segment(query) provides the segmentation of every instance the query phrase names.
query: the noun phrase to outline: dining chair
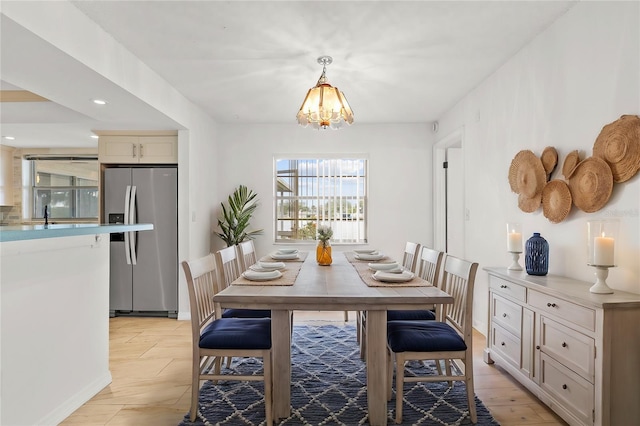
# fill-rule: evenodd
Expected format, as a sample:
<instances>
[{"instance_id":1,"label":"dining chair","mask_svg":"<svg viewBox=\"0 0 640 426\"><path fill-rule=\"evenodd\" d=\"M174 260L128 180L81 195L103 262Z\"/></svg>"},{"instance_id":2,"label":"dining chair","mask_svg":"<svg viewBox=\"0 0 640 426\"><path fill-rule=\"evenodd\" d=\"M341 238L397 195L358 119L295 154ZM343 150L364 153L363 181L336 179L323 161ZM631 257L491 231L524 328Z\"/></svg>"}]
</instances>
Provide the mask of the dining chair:
<instances>
[{"instance_id":1,"label":"dining chair","mask_svg":"<svg viewBox=\"0 0 640 426\"><path fill-rule=\"evenodd\" d=\"M410 270L412 272L416 272L416 267L418 255L419 254L420 244L412 242L406 242L405 248L403 253L402 266L406 269Z\"/></svg>"},{"instance_id":2,"label":"dining chair","mask_svg":"<svg viewBox=\"0 0 640 426\"><path fill-rule=\"evenodd\" d=\"M442 252L422 246L416 268L418 272L417 275L421 278L431 283L435 286L441 288L440 277L440 271L442 262L446 254ZM419 310L391 310L387 311L387 321L400 320L432 320L436 319L435 306L430 306L429 309Z\"/></svg>"},{"instance_id":3,"label":"dining chair","mask_svg":"<svg viewBox=\"0 0 640 426\"><path fill-rule=\"evenodd\" d=\"M359 345L360 351L360 357L364 360L366 356L366 311L358 311L356 314L356 339ZM420 244L411 242L406 242L403 254L402 265L405 269L415 273L416 269L418 254L420 248ZM401 314L408 316L412 314L418 317L414 318L429 316L425 311L407 311L407 314ZM390 311L386 312L388 316ZM434 319L432 318L423 318L426 319ZM433 282L431 279L427 281Z\"/></svg>"},{"instance_id":4,"label":"dining chair","mask_svg":"<svg viewBox=\"0 0 640 426\"><path fill-rule=\"evenodd\" d=\"M190 421L195 421L198 409L200 380L223 380L260 381L264 382L264 396L266 424L270 426L273 422L272 405L271 318L220 318L213 301L213 297L218 287L214 255L210 254L201 258L190 261L183 261L182 265L186 278L189 296L192 328L192 385L190 415ZM221 372L221 360L225 357L250 357L263 358L263 375L240 375Z\"/></svg>"},{"instance_id":5,"label":"dining chair","mask_svg":"<svg viewBox=\"0 0 640 426\"><path fill-rule=\"evenodd\" d=\"M478 264L451 256L447 256L444 262L442 289L454 298L454 302L440 307L440 319L435 321L388 321L387 326L388 356L388 400L392 398L392 389L394 358L396 367L396 423L402 423L403 389L406 382L426 382L449 381L465 381L468 404L471 421L475 424L477 420L473 379L472 334L472 314L474 285ZM408 360L429 360L444 361L446 365L445 372L426 376L405 376L404 366ZM453 360L460 360L464 366L464 371L455 365L452 366Z\"/></svg>"},{"instance_id":6,"label":"dining chair","mask_svg":"<svg viewBox=\"0 0 640 426\"><path fill-rule=\"evenodd\" d=\"M251 266L257 263L257 257L253 240L248 240L240 243L236 246L238 251L237 256L239 260L240 266L240 270L243 271L247 270Z\"/></svg>"},{"instance_id":7,"label":"dining chair","mask_svg":"<svg viewBox=\"0 0 640 426\"><path fill-rule=\"evenodd\" d=\"M235 280L240 277L242 271L240 265L240 261L238 257L238 252L234 246L230 246L219 250L215 252L216 267L218 272L217 278L219 283L220 290L227 288ZM221 318L258 318L271 317L271 310L251 309L229 308L222 311Z\"/></svg>"}]
</instances>

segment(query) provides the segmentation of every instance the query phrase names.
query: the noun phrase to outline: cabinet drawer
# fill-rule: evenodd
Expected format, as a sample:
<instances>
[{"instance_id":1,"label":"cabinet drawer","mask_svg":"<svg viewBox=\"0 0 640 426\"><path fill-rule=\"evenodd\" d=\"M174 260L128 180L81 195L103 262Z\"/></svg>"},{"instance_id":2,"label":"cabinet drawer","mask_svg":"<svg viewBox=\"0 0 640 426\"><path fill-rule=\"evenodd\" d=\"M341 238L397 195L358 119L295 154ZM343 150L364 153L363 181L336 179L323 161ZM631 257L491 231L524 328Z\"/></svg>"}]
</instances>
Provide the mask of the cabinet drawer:
<instances>
[{"instance_id":1,"label":"cabinet drawer","mask_svg":"<svg viewBox=\"0 0 640 426\"><path fill-rule=\"evenodd\" d=\"M521 337L522 311L522 307L515 303L499 296L498 294L492 293L491 304L492 320L498 323L512 333L517 337Z\"/></svg>"},{"instance_id":2,"label":"cabinet drawer","mask_svg":"<svg viewBox=\"0 0 640 426\"><path fill-rule=\"evenodd\" d=\"M595 360L595 343L593 339L543 316L540 321L540 335L541 351L551 356L589 381L594 382Z\"/></svg>"},{"instance_id":3,"label":"cabinet drawer","mask_svg":"<svg viewBox=\"0 0 640 426\"><path fill-rule=\"evenodd\" d=\"M595 331L595 310L558 298L529 289L529 296L528 300L529 304L543 312L551 314L591 331Z\"/></svg>"},{"instance_id":4,"label":"cabinet drawer","mask_svg":"<svg viewBox=\"0 0 640 426\"><path fill-rule=\"evenodd\" d=\"M580 419L583 424L593 424L592 415L594 408L594 386L564 366L543 353L541 356L541 386L544 390L555 398L567 409Z\"/></svg>"},{"instance_id":5,"label":"cabinet drawer","mask_svg":"<svg viewBox=\"0 0 640 426\"><path fill-rule=\"evenodd\" d=\"M502 295L508 296L517 300L522 301L526 301L526 288L518 284L515 284L509 281L490 275L489 278L490 279L489 283L492 290Z\"/></svg>"},{"instance_id":6,"label":"cabinet drawer","mask_svg":"<svg viewBox=\"0 0 640 426\"><path fill-rule=\"evenodd\" d=\"M493 323L491 333L491 349L497 352L501 355L508 361L516 367L520 369L520 363L521 343L520 339L516 337L498 325L494 324Z\"/></svg>"}]
</instances>

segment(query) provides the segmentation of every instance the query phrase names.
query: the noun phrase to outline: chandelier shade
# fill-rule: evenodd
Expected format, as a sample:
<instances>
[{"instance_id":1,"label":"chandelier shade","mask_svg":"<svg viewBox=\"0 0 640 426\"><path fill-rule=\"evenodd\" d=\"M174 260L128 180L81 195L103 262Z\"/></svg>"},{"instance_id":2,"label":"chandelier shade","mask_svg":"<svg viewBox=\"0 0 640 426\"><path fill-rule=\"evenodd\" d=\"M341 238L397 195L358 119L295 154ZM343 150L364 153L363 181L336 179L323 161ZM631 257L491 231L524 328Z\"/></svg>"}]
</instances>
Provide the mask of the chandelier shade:
<instances>
[{"instance_id":1,"label":"chandelier shade","mask_svg":"<svg viewBox=\"0 0 640 426\"><path fill-rule=\"evenodd\" d=\"M345 123L352 124L354 120L352 111L343 93L336 87L331 86L328 82L326 76L326 65L332 63L332 58L328 56L323 56L318 58L318 63L323 64L323 71L316 85L309 90L297 115L297 120L300 125L304 127L310 125L316 129L325 129L329 128L336 129L340 128Z\"/></svg>"}]
</instances>

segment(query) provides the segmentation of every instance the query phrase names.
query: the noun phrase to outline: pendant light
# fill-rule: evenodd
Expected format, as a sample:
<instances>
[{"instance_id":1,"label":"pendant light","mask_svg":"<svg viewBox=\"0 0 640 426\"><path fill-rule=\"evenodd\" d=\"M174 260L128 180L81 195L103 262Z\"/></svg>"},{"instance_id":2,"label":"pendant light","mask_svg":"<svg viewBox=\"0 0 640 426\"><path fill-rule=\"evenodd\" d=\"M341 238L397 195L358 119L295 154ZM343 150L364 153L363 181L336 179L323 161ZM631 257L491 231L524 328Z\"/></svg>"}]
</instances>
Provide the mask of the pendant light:
<instances>
[{"instance_id":1,"label":"pendant light","mask_svg":"<svg viewBox=\"0 0 640 426\"><path fill-rule=\"evenodd\" d=\"M326 66L332 63L333 59L329 56L321 56L316 61L323 66L323 71L316 85L309 90L297 115L297 120L300 125L304 127L310 124L316 129L339 129L345 122L349 124L353 124L353 113L343 93L336 87L330 85L326 77Z\"/></svg>"}]
</instances>

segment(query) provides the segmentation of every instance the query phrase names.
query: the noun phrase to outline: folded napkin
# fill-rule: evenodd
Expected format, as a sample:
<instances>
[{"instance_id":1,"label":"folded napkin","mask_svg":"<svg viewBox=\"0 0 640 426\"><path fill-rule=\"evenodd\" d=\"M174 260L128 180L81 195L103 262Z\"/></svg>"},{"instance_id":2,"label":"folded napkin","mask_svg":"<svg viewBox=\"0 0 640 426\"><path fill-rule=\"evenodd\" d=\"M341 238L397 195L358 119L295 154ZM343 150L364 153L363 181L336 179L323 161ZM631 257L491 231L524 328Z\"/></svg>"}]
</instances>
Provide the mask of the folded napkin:
<instances>
[{"instance_id":1,"label":"folded napkin","mask_svg":"<svg viewBox=\"0 0 640 426\"><path fill-rule=\"evenodd\" d=\"M295 253L283 254L275 252L270 254L270 258L277 260L291 260L296 259L299 257L297 252Z\"/></svg>"},{"instance_id":2,"label":"folded napkin","mask_svg":"<svg viewBox=\"0 0 640 426\"><path fill-rule=\"evenodd\" d=\"M298 253L298 251L297 249L289 248L280 248L282 249L278 249L277 252L279 254L291 254Z\"/></svg>"},{"instance_id":3,"label":"folded napkin","mask_svg":"<svg viewBox=\"0 0 640 426\"><path fill-rule=\"evenodd\" d=\"M352 251L355 253L358 254L373 254L377 252L377 250L375 249L357 249Z\"/></svg>"},{"instance_id":4,"label":"folded napkin","mask_svg":"<svg viewBox=\"0 0 640 426\"><path fill-rule=\"evenodd\" d=\"M378 281L387 282L404 282L412 280L415 276L413 272L408 271L404 271L401 273L393 273L382 271L378 271L373 274L373 278Z\"/></svg>"},{"instance_id":5,"label":"folded napkin","mask_svg":"<svg viewBox=\"0 0 640 426\"><path fill-rule=\"evenodd\" d=\"M287 266L284 262L274 262L260 261L257 263L261 268L270 270L283 269Z\"/></svg>"},{"instance_id":6,"label":"folded napkin","mask_svg":"<svg viewBox=\"0 0 640 426\"><path fill-rule=\"evenodd\" d=\"M369 263L368 266L371 269L377 271L384 271L389 272L393 271L402 272L403 269L401 265L397 262L390 262L386 263Z\"/></svg>"},{"instance_id":7,"label":"folded napkin","mask_svg":"<svg viewBox=\"0 0 640 426\"><path fill-rule=\"evenodd\" d=\"M241 275L248 280L255 281L266 281L276 279L281 277L282 273L277 270L262 272L251 270L247 270Z\"/></svg>"},{"instance_id":8,"label":"folded napkin","mask_svg":"<svg viewBox=\"0 0 640 426\"><path fill-rule=\"evenodd\" d=\"M354 254L354 258L361 260L369 260L374 261L383 259L386 256L382 253L376 252L369 254Z\"/></svg>"}]
</instances>

